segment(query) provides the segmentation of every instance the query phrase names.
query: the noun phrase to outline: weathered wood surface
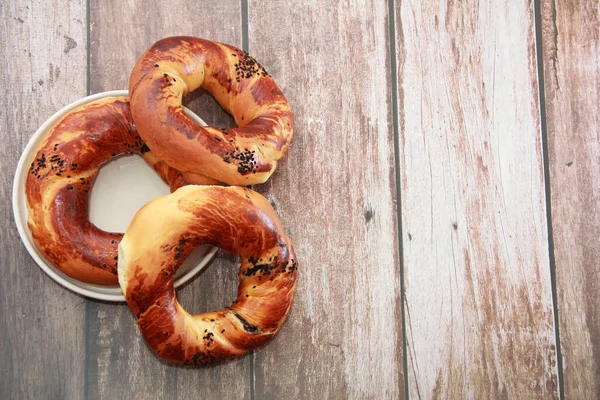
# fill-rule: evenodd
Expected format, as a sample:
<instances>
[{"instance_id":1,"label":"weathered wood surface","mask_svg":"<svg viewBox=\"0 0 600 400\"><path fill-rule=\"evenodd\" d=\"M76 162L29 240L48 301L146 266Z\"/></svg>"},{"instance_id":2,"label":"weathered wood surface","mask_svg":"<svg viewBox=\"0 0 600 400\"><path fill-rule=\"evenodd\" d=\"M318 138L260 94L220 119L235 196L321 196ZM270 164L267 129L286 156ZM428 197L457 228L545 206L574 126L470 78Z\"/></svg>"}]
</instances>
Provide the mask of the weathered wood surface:
<instances>
[{"instance_id":1,"label":"weathered wood surface","mask_svg":"<svg viewBox=\"0 0 600 400\"><path fill-rule=\"evenodd\" d=\"M399 148L401 179L406 333L408 368L406 372L410 398L558 398L558 388L547 230L543 160L539 112L533 3L525 0L463 1L442 2L409 0L396 3L395 25L398 70Z\"/></svg>"},{"instance_id":2,"label":"weathered wood surface","mask_svg":"<svg viewBox=\"0 0 600 400\"><path fill-rule=\"evenodd\" d=\"M60 107L86 95L86 60L87 48L85 39L86 23L86 1L58 1L36 2L18 0L0 3L0 57L3 61L0 79L2 90L0 97L0 134L2 138L0 149L0 222L0 262L2 273L0 281L0 398L79 398L83 395L85 352L85 308L83 299L63 289L40 271L21 243L13 218L11 197L13 177L21 152L38 127Z\"/></svg>"},{"instance_id":3,"label":"weathered wood surface","mask_svg":"<svg viewBox=\"0 0 600 400\"><path fill-rule=\"evenodd\" d=\"M297 291L290 318L279 336L268 346L256 353L255 372L255 399L294 398L381 399L403 397L401 307L391 98L389 41L387 19L387 4L383 2L354 2L350 5L336 1L324 2L316 0L301 2L254 0L249 2L249 51L266 65L286 94L295 114L295 136L290 152L268 184L259 189L275 203L295 245L300 261Z\"/></svg>"},{"instance_id":4,"label":"weathered wood surface","mask_svg":"<svg viewBox=\"0 0 600 400\"><path fill-rule=\"evenodd\" d=\"M598 243L600 236L600 194L597 188L600 181L600 143L598 134L600 127L600 20L598 2L583 2L579 5L567 0L542 1L542 16L545 94L547 116L551 193L551 203L560 333L563 361L565 398L572 399L600 398L600 305L598 298L600 287L600 253Z\"/></svg>"},{"instance_id":5,"label":"weathered wood surface","mask_svg":"<svg viewBox=\"0 0 600 400\"><path fill-rule=\"evenodd\" d=\"M161 362L144 343L133 317L127 306L88 302L87 315L88 390L87 395L92 398L113 399L130 392L137 398L226 398L237 399L250 398L250 375L251 355L215 368L197 371L174 367ZM185 1L155 2L151 7L144 3L94 2L90 11L91 26L91 57L90 80L92 93L127 88L130 71L141 54L155 41L170 35L187 35L205 37L242 47L240 1L220 1L218 8L209 3L195 5ZM222 254L203 274L179 291L179 300L184 307L193 312L200 312L214 310L230 304L237 294L237 260ZM209 96L194 95L188 106L209 123L219 126L233 126L233 122Z\"/></svg>"},{"instance_id":6,"label":"weathered wood surface","mask_svg":"<svg viewBox=\"0 0 600 400\"><path fill-rule=\"evenodd\" d=\"M600 176L598 129L600 29L598 5L588 1L577 6L566 0L541 0L545 105L550 175L544 177L536 39L533 2L500 0L374 2L229 0L220 3L158 2L147 4L104 2L18 0L0 3L0 54L5 63L0 76L4 90L0 97L0 162L4 173L0 175L0 260L4 273L0 286L0 398L237 398L404 398L405 388L411 398L558 398L559 374L563 374L565 398L586 399L600 397L600 317L596 297L600 287L598 251L600 197L594 187ZM90 92L126 88L131 66L150 43L169 34L197 35L241 46L246 32L250 53L258 58L281 86L295 111L296 133L290 152L268 184L255 187L272 201L295 244L300 262L296 297L288 320L277 338L253 354L215 368L189 370L162 364L146 347L126 306L85 300L60 287L38 269L20 242L11 213L12 180L20 152L40 124L58 109ZM220 307L234 299L237 285L237 258L223 253L213 265L179 292L182 304L194 313ZM193 94L187 104L209 123L229 127L234 123L208 96ZM549 254L554 254L563 371L558 371ZM547 209L551 215L554 249L548 247ZM550 184L551 208L546 208L545 183ZM403 267L405 300L402 305L400 272ZM401 219L396 213L401 193ZM402 336L403 310L407 335Z\"/></svg>"}]
</instances>

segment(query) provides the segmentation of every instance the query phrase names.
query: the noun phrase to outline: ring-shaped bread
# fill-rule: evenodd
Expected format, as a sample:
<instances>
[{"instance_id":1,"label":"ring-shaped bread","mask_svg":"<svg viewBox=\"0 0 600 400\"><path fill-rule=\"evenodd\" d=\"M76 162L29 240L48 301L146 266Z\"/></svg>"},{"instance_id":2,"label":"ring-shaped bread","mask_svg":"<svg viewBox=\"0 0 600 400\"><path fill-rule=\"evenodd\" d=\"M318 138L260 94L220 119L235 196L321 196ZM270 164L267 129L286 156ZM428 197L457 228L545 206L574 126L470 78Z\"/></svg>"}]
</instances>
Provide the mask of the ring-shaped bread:
<instances>
[{"instance_id":1,"label":"ring-shaped bread","mask_svg":"<svg viewBox=\"0 0 600 400\"><path fill-rule=\"evenodd\" d=\"M138 135L130 113L129 103L127 97L107 97L81 106L69 112L50 129L39 146L31 163L25 184L25 190L28 213L28 224L35 246L50 263L70 277L86 283L111 286L118 286L117 271L117 246L123 234L103 231L89 221L89 200L94 181L102 165L123 154L140 154L169 185L172 191L187 183L180 172L171 168L156 158Z\"/></svg>"},{"instance_id":2,"label":"ring-shaped bread","mask_svg":"<svg viewBox=\"0 0 600 400\"><path fill-rule=\"evenodd\" d=\"M163 161L180 171L205 175L217 181L233 185L247 185L265 182L275 170L278 160L284 156L293 135L293 118L289 105L284 95L272 78L256 60L240 49L224 44L193 37L169 37L156 42L139 59L130 76L129 86L133 117L141 136L152 151ZM182 108L182 99L186 94L202 87L213 96L225 111L231 114L237 124L237 128L225 129L199 126L186 116Z\"/></svg>"},{"instance_id":3,"label":"ring-shaped bread","mask_svg":"<svg viewBox=\"0 0 600 400\"><path fill-rule=\"evenodd\" d=\"M160 358L187 365L210 364L243 354L263 344L277 332L284 321L291 306L297 271L297 260L290 240L285 233L280 221L270 204L263 196L247 188L215 186L198 186L190 185L181 188L169 195L152 200L139 210L128 228L119 246L119 281L129 307L136 317L139 328L147 344ZM201 244L210 244L240 255L238 298L231 306L216 311L193 315L184 310L177 300L174 288L173 279L177 267L194 248Z\"/></svg>"}]
</instances>

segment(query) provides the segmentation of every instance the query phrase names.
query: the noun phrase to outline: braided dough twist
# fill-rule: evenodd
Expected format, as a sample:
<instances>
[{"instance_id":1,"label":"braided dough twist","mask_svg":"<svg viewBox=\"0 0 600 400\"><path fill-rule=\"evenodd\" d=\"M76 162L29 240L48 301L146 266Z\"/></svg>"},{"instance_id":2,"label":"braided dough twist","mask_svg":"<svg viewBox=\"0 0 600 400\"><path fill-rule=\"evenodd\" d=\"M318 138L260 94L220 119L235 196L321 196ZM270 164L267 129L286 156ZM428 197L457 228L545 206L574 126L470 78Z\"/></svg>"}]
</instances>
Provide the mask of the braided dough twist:
<instances>
[{"instance_id":1,"label":"braided dough twist","mask_svg":"<svg viewBox=\"0 0 600 400\"><path fill-rule=\"evenodd\" d=\"M171 194L151 201L139 210L127 230L119 246L119 261L118 272L120 285L129 306L136 317L141 333L151 349L164 359L187 365L209 364L245 353L263 344L277 332L286 317L291 305L296 277L296 258L291 242L285 233L280 221L268 201L259 194L246 188L213 186L185 186ZM210 244L240 255L239 286L237 300L230 306L217 311L194 315L189 314L177 302L173 284L173 278L176 268L195 247L201 244Z\"/></svg>"},{"instance_id":2,"label":"braided dough twist","mask_svg":"<svg viewBox=\"0 0 600 400\"><path fill-rule=\"evenodd\" d=\"M247 185L265 182L275 170L278 160L284 155L293 136L293 118L287 100L272 78L258 62L243 51L231 46L193 37L170 37L158 41L143 54L132 71L129 83L133 117L141 136L152 151L169 165L181 171L205 175L215 180L232 185ZM182 96L199 88L204 88L214 97L224 110L233 116L238 128L220 129L213 127L201 127L189 119L182 110Z\"/></svg>"}]
</instances>

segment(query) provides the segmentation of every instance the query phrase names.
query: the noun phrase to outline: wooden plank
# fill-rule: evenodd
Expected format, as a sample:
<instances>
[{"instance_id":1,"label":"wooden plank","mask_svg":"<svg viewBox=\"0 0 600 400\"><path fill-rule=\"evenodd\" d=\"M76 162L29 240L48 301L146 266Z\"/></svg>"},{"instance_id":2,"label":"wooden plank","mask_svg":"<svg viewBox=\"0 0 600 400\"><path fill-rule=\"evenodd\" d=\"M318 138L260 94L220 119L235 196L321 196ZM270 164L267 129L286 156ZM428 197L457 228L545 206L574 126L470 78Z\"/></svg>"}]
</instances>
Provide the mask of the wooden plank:
<instances>
[{"instance_id":1,"label":"wooden plank","mask_svg":"<svg viewBox=\"0 0 600 400\"><path fill-rule=\"evenodd\" d=\"M91 303L88 308L88 396L93 398L117 399L125 393L133 394L135 398L248 398L250 394L250 358L246 357L217 367L203 370L189 370L164 364L148 349L139 333L133 317L127 307L96 303ZM178 0L169 2L133 3L93 2L91 12L91 91L96 92L115 89L126 89L131 69L144 50L157 40L170 35L189 35L203 37L241 46L241 13L239 1L229 0L220 2L219 6ZM239 266L234 258L222 255L208 270L178 293L183 306L192 313L213 310L229 304L235 299L237 292L237 270ZM234 126L233 120L227 116L211 98L194 93L189 99L188 106L209 123L219 126Z\"/></svg>"},{"instance_id":2,"label":"wooden plank","mask_svg":"<svg viewBox=\"0 0 600 400\"><path fill-rule=\"evenodd\" d=\"M358 398L403 398L400 280L394 163L389 42L386 2L305 1L299 2L252 0L249 4L249 50L275 78L290 102L295 115L295 134L290 151L269 183L259 188L275 205L295 245L300 262L296 295L289 318L279 335L272 342L256 353L255 372L255 398L351 399Z\"/></svg>"},{"instance_id":3,"label":"wooden plank","mask_svg":"<svg viewBox=\"0 0 600 400\"><path fill-rule=\"evenodd\" d=\"M583 2L579 7L566 0L551 1L545 0L542 5L543 58L551 189L551 204L561 347L563 362L565 399L587 399L600 397L600 307L597 296L600 285L600 252L596 244L600 235L600 194L596 188L600 178L600 143L598 139L600 116L598 109L600 102L600 16L597 2Z\"/></svg>"},{"instance_id":4,"label":"wooden plank","mask_svg":"<svg viewBox=\"0 0 600 400\"><path fill-rule=\"evenodd\" d=\"M558 385L548 245L543 161L540 128L533 2L523 0L459 1L408 0L396 3L395 23L398 72L400 137L399 141L406 300L405 304L409 394L412 398L558 398Z\"/></svg>"},{"instance_id":5,"label":"wooden plank","mask_svg":"<svg viewBox=\"0 0 600 400\"><path fill-rule=\"evenodd\" d=\"M11 207L12 183L19 157L29 139L43 122L60 108L84 95L86 91L86 16L85 1L75 0L68 3L60 1L32 2L23 0L0 3L0 56L4 63L0 76L3 93L0 97L0 129L3 143L0 147L0 218L2 224L0 231L0 259L2 274L0 287L0 398L81 398L83 394L84 340L85 307L83 299L61 287L44 274L29 256L18 236Z\"/></svg>"}]
</instances>

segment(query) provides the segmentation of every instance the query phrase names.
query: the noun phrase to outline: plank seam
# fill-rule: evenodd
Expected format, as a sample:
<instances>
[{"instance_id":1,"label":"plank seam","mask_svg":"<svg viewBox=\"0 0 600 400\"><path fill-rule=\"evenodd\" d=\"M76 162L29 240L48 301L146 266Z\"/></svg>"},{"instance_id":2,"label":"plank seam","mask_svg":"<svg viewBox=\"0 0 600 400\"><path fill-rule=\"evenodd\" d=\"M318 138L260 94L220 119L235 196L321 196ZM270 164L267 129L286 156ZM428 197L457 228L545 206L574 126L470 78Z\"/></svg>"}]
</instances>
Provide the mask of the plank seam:
<instances>
[{"instance_id":1,"label":"plank seam","mask_svg":"<svg viewBox=\"0 0 600 400\"><path fill-rule=\"evenodd\" d=\"M553 235L552 219L551 196L550 167L548 138L545 93L542 28L541 5L541 0L534 0L535 39L536 41L536 58L538 77L539 110L540 114L540 130L542 145L542 154L544 173L544 180L546 203L546 213L550 275L553 309L554 328L556 347L557 369L559 392L559 399L564 400L563 368L560 337L557 294L556 275L556 266Z\"/></svg>"},{"instance_id":2,"label":"plank seam","mask_svg":"<svg viewBox=\"0 0 600 400\"><path fill-rule=\"evenodd\" d=\"M91 95L91 7L90 0L86 0L86 24L87 24L86 28L87 40L87 66L86 87L86 91L87 95Z\"/></svg>"},{"instance_id":3,"label":"plank seam","mask_svg":"<svg viewBox=\"0 0 600 400\"><path fill-rule=\"evenodd\" d=\"M241 6L242 38L242 50L249 52L249 31L248 33L249 27L248 20L249 16L248 5L248 0L241 0Z\"/></svg>"},{"instance_id":4,"label":"plank seam","mask_svg":"<svg viewBox=\"0 0 600 400\"><path fill-rule=\"evenodd\" d=\"M401 192L400 169L399 132L399 126L398 115L399 111L398 100L398 76L396 56L395 0L388 0L389 41L390 45L390 64L391 86L392 124L393 131L395 180L397 201L396 202L397 224L399 255L401 310L402 344L402 373L404 380L404 396L405 400L409 400L408 379L407 370L408 366L405 315L405 298L403 244L402 225L402 211Z\"/></svg>"},{"instance_id":5,"label":"plank seam","mask_svg":"<svg viewBox=\"0 0 600 400\"><path fill-rule=\"evenodd\" d=\"M249 17L249 9L248 0L241 0L241 22L242 44L242 50L249 52L249 25L248 21ZM250 369L249 386L250 396L250 400L255 400L255 354L254 350L251 350L249 355Z\"/></svg>"},{"instance_id":6,"label":"plank seam","mask_svg":"<svg viewBox=\"0 0 600 400\"><path fill-rule=\"evenodd\" d=\"M89 399L90 397L90 388L88 376L89 374L89 361L90 345L89 341L90 323L90 310L91 302L85 298L84 335L85 344L84 367L84 386L83 390L84 394L84 398ZM86 52L86 60L87 64L86 73L86 94L90 96L91 90L91 0L86 0L86 36L87 34L86 43L87 47Z\"/></svg>"}]
</instances>

